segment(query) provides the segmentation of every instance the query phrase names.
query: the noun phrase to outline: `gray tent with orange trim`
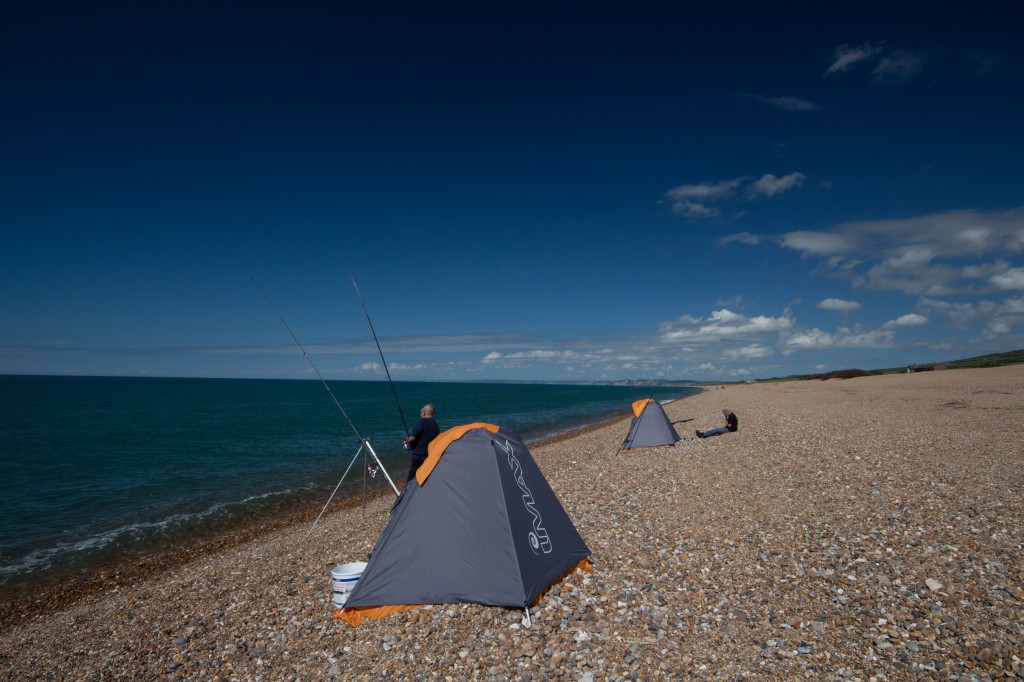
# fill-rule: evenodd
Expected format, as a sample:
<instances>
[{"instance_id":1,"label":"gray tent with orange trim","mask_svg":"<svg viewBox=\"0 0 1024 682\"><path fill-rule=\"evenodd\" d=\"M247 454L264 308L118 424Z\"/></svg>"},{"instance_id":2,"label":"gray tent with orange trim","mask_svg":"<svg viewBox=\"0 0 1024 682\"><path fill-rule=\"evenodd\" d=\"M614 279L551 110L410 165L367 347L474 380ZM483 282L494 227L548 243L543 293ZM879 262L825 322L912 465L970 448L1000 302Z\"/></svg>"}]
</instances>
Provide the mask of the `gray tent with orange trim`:
<instances>
[{"instance_id":1,"label":"gray tent with orange trim","mask_svg":"<svg viewBox=\"0 0 1024 682\"><path fill-rule=\"evenodd\" d=\"M674 445L680 438L661 405L651 398L635 401L632 406L634 414L627 436L621 449L627 452L638 448Z\"/></svg>"},{"instance_id":2,"label":"gray tent with orange trim","mask_svg":"<svg viewBox=\"0 0 1024 682\"><path fill-rule=\"evenodd\" d=\"M525 609L538 601L547 588L578 568L590 571L589 550L520 438L494 425L477 423L449 429L430 443L428 457L401 495L361 577L342 608L334 615L353 625L400 610L431 604L470 603Z\"/></svg>"}]
</instances>

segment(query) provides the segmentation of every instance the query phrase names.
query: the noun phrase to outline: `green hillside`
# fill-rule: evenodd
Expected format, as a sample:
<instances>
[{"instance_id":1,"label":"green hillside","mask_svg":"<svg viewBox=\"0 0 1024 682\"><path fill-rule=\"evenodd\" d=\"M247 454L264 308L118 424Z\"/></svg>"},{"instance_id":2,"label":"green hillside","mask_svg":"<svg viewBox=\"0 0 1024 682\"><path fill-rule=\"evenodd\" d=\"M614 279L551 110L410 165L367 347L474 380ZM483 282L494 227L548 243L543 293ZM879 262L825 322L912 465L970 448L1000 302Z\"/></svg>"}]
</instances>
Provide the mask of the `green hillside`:
<instances>
[{"instance_id":1,"label":"green hillside","mask_svg":"<svg viewBox=\"0 0 1024 682\"><path fill-rule=\"evenodd\" d=\"M990 354L963 359L934 363L943 366L947 369L994 367L1024 363L1024 349L1006 352ZM793 375L762 380L758 381L776 381L809 380L817 379L822 380L837 378L841 379L875 375L902 373L907 372L907 366L867 370L857 369L843 369L817 374Z\"/></svg>"}]
</instances>

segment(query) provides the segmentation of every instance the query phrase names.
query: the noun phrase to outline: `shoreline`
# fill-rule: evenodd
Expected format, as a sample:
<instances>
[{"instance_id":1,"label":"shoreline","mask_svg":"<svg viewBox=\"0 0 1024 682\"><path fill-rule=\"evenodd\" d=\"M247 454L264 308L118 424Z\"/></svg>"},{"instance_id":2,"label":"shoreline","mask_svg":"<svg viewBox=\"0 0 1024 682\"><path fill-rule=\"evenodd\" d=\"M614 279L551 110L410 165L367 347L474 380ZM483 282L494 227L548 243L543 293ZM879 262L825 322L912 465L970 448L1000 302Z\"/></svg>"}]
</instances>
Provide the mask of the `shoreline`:
<instances>
[{"instance_id":1,"label":"shoreline","mask_svg":"<svg viewBox=\"0 0 1024 682\"><path fill-rule=\"evenodd\" d=\"M31 551L23 558L19 553L4 557L7 561L6 570L19 569L13 573L5 573L0 583L0 616L8 601L21 599L33 591L69 582L80 583L118 572L119 563L151 562L152 555L166 554L158 563L162 565L177 563L176 552L161 549L171 543L195 554L197 545L212 543L221 547L220 536L234 536L248 526L278 527L292 518L299 522L309 514L318 515L335 482L322 477L313 485L289 480L285 485L293 490L286 494L261 489L226 500L218 499L203 511L189 508L180 515L172 508L168 513L175 529L160 529L161 521L156 519L156 531L125 535L112 540L99 531L97 535L81 535L76 541L60 538L69 545L61 550L44 543L38 547L39 559ZM610 414L606 404L595 414L560 415L553 423L530 428L520 435L528 444L562 439L628 412L621 404ZM363 486L358 466L352 476L346 474L345 485L336 491L335 501L349 497L362 498L365 487L384 495L388 487L383 477L368 480ZM408 466L407 452L383 452L381 458L399 488ZM220 506L233 508L229 514L213 513ZM690 386L679 390L700 392L700 387ZM330 469L324 468L326 478L330 478ZM113 533L120 533L124 528L116 528Z\"/></svg>"},{"instance_id":2,"label":"shoreline","mask_svg":"<svg viewBox=\"0 0 1024 682\"><path fill-rule=\"evenodd\" d=\"M305 527L283 527L150 575L131 585L101 590L70 604L38 605L19 622L0 631L0 678L14 681L40 679L297 680L468 679L596 680L614 682L684 678L789 680L1024 679L1024 413L1024 366L728 386L666 405L668 418L702 431L720 424L724 407L739 415L739 431L705 439L685 435L676 445L618 453L629 416L555 442L530 445L530 452L590 551L594 572L569 575L532 607L529 628L521 611L472 603L425 606L353 627L331 617L330 580L333 566L366 558L388 519L391 501L384 495L367 502L360 513L328 513L307 540Z\"/></svg>"},{"instance_id":3,"label":"shoreline","mask_svg":"<svg viewBox=\"0 0 1024 682\"><path fill-rule=\"evenodd\" d=\"M278 530L296 527L303 523L311 523L324 505L311 499L292 500L272 510L265 510L215 524L189 537L176 538L179 544L174 547L147 546L127 551L64 574L51 574L0 588L0 631L35 615L44 615L88 599L103 592L114 591L139 585L165 572L179 569L206 556L252 542ZM390 493L386 485L375 493L364 497L360 494L334 499L325 517L342 513Z\"/></svg>"},{"instance_id":4,"label":"shoreline","mask_svg":"<svg viewBox=\"0 0 1024 682\"><path fill-rule=\"evenodd\" d=\"M311 526L326 502L322 497L309 495L291 500L271 509L266 509L212 525L189 537L176 538L178 545L174 547L143 546L65 573L53 573L0 587L0 633L35 616L48 614L94 597L99 594L137 586L166 572L176 570L210 555L254 542L277 531ZM320 521L345 514L393 495L385 481L374 485L367 493L355 492L334 499ZM614 416L526 442L531 449L567 441L593 430L628 420L630 416ZM674 399L684 400L700 392ZM405 483L395 480L400 491Z\"/></svg>"}]
</instances>

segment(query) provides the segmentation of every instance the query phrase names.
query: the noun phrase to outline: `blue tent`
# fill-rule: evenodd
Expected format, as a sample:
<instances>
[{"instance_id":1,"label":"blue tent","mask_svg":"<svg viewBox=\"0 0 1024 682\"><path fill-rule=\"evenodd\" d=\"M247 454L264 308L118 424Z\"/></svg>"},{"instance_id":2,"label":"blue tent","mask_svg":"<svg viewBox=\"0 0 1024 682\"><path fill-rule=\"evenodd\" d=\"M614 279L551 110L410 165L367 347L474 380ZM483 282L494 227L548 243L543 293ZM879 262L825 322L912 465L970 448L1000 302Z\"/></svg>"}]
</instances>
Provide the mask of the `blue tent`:
<instances>
[{"instance_id":1,"label":"blue tent","mask_svg":"<svg viewBox=\"0 0 1024 682\"><path fill-rule=\"evenodd\" d=\"M651 398L635 401L632 406L634 414L628 433L621 449L626 452L638 448L674 445L680 438L661 405Z\"/></svg>"},{"instance_id":2,"label":"blue tent","mask_svg":"<svg viewBox=\"0 0 1024 682\"><path fill-rule=\"evenodd\" d=\"M430 444L429 455L401 495L361 577L342 608L335 615L353 625L400 610L428 604L472 603L525 609L536 602L550 586L578 568L590 571L590 552L521 439L495 425L477 423L446 430Z\"/></svg>"}]
</instances>

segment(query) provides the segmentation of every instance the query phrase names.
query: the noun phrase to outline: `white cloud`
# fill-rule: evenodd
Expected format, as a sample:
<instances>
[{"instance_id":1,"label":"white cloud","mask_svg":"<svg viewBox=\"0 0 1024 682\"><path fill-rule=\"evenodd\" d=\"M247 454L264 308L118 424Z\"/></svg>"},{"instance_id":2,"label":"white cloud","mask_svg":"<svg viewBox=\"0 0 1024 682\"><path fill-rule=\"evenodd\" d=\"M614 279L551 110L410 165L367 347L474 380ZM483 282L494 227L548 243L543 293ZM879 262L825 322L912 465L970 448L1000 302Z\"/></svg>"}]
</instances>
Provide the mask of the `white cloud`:
<instances>
[{"instance_id":1,"label":"white cloud","mask_svg":"<svg viewBox=\"0 0 1024 682\"><path fill-rule=\"evenodd\" d=\"M808 350L830 348L834 345L834 339L833 335L816 328L792 334L784 343L784 353L788 354L796 350Z\"/></svg>"},{"instance_id":2,"label":"white cloud","mask_svg":"<svg viewBox=\"0 0 1024 682\"><path fill-rule=\"evenodd\" d=\"M816 328L795 333L789 336L783 343L783 354L788 355L798 351L819 350L834 348L848 349L880 348L893 346L893 334L891 330L876 330L862 331L841 327L834 333L829 333Z\"/></svg>"},{"instance_id":3,"label":"white cloud","mask_svg":"<svg viewBox=\"0 0 1024 682\"><path fill-rule=\"evenodd\" d=\"M728 324L736 322L744 319L744 317L725 308L712 312L710 319L720 323Z\"/></svg>"},{"instance_id":4,"label":"white cloud","mask_svg":"<svg viewBox=\"0 0 1024 682\"><path fill-rule=\"evenodd\" d=\"M745 181L744 177L735 179L716 182L706 182L693 185L683 185L672 188L666 192L666 196L670 201L673 212L681 216L700 218L716 217L720 214L720 210L706 204L729 196Z\"/></svg>"},{"instance_id":5,"label":"white cloud","mask_svg":"<svg viewBox=\"0 0 1024 682\"><path fill-rule=\"evenodd\" d=\"M927 298L921 298L918 308L934 314L941 314L950 320L954 325L961 327L976 326L976 322L980 319L990 317L995 309L995 304L987 301L980 301L976 303L956 303Z\"/></svg>"},{"instance_id":6,"label":"white cloud","mask_svg":"<svg viewBox=\"0 0 1024 682\"><path fill-rule=\"evenodd\" d=\"M802 252L809 255L817 255L822 256L838 254L845 254L854 250L855 246L846 235L824 232L802 231L796 231L781 235L781 244L785 247Z\"/></svg>"},{"instance_id":7,"label":"white cloud","mask_svg":"<svg viewBox=\"0 0 1024 682\"><path fill-rule=\"evenodd\" d=\"M745 194L749 201L761 197L771 197L801 186L806 176L798 171L782 177L778 177L772 174L766 174L751 183L747 177L741 177L728 180L676 186L665 193L673 212L682 216L696 218L718 217L722 210L712 204L729 200L738 193L739 188L747 183Z\"/></svg>"},{"instance_id":8,"label":"white cloud","mask_svg":"<svg viewBox=\"0 0 1024 682\"><path fill-rule=\"evenodd\" d=\"M797 112L814 111L818 109L818 105L802 98L790 96L770 96L748 95L753 99L784 111Z\"/></svg>"},{"instance_id":9,"label":"white cloud","mask_svg":"<svg viewBox=\"0 0 1024 682\"><path fill-rule=\"evenodd\" d=\"M859 46L852 46L845 44L838 47L833 53L825 75L830 75L847 71L857 64L874 59L883 50L883 43L873 44L867 43Z\"/></svg>"},{"instance_id":10,"label":"white cloud","mask_svg":"<svg viewBox=\"0 0 1024 682\"><path fill-rule=\"evenodd\" d=\"M388 369L391 374L395 375L407 372L418 371L429 369L432 366L424 363L416 363L388 362ZM377 362L368 361L361 364L355 368L358 373L368 373L384 375L384 368L382 364Z\"/></svg>"},{"instance_id":11,"label":"white cloud","mask_svg":"<svg viewBox=\"0 0 1024 682\"><path fill-rule=\"evenodd\" d=\"M882 325L882 329L905 328L927 325L929 321L928 317L914 313L909 313L889 321Z\"/></svg>"},{"instance_id":12,"label":"white cloud","mask_svg":"<svg viewBox=\"0 0 1024 682\"><path fill-rule=\"evenodd\" d=\"M422 363L415 363L413 364L396 362L389 364L389 369L393 372L400 372L417 371L427 369L429 365Z\"/></svg>"},{"instance_id":13,"label":"white cloud","mask_svg":"<svg viewBox=\"0 0 1024 682\"><path fill-rule=\"evenodd\" d=\"M872 81L878 84L901 83L913 80L923 71L927 59L925 55L907 50L897 50L882 57L872 71Z\"/></svg>"},{"instance_id":14,"label":"white cloud","mask_svg":"<svg viewBox=\"0 0 1024 682\"><path fill-rule=\"evenodd\" d=\"M957 303L927 298L922 298L918 306L920 310L947 317L954 325L966 329L981 329L985 335L992 336L1006 335L1015 329L1024 328L1024 297L1007 298L999 303L983 300L972 303Z\"/></svg>"},{"instance_id":15,"label":"white cloud","mask_svg":"<svg viewBox=\"0 0 1024 682\"><path fill-rule=\"evenodd\" d=\"M816 307L820 309L845 312L861 308L861 304L855 301L848 301L836 298L827 298L818 303Z\"/></svg>"},{"instance_id":16,"label":"white cloud","mask_svg":"<svg viewBox=\"0 0 1024 682\"><path fill-rule=\"evenodd\" d=\"M1017 267L1008 269L1002 272L992 275L989 280L992 285L998 289L1003 290L1024 290L1024 267Z\"/></svg>"},{"instance_id":17,"label":"white cloud","mask_svg":"<svg viewBox=\"0 0 1024 682\"><path fill-rule=\"evenodd\" d=\"M994 276L1005 272L1011 268L1010 264L1006 261L1002 259L998 259L993 262L989 263L968 264L961 268L960 277L964 279L979 280L985 280L992 284L991 279ZM992 287L996 289L999 287Z\"/></svg>"},{"instance_id":18,"label":"white cloud","mask_svg":"<svg viewBox=\"0 0 1024 682\"><path fill-rule=\"evenodd\" d=\"M755 246L761 243L764 239L764 237L747 232L735 233L737 234L728 235L720 239L719 242L723 246L735 241L751 246Z\"/></svg>"},{"instance_id":19,"label":"white cloud","mask_svg":"<svg viewBox=\"0 0 1024 682\"><path fill-rule=\"evenodd\" d=\"M483 358L482 362L491 362L499 360L511 360L538 359L547 360L568 357L574 355L574 351L531 350L504 354L496 352L490 352Z\"/></svg>"},{"instance_id":20,"label":"white cloud","mask_svg":"<svg viewBox=\"0 0 1024 682\"><path fill-rule=\"evenodd\" d=\"M573 351L532 350L532 351L514 353L506 355L506 359L550 359L568 357L575 355Z\"/></svg>"},{"instance_id":21,"label":"white cloud","mask_svg":"<svg viewBox=\"0 0 1024 682\"><path fill-rule=\"evenodd\" d=\"M746 359L758 359L770 356L773 354L772 348L759 344L750 345L728 350L723 353L723 356L731 360Z\"/></svg>"},{"instance_id":22,"label":"white cloud","mask_svg":"<svg viewBox=\"0 0 1024 682\"><path fill-rule=\"evenodd\" d=\"M840 74L867 73L872 86L898 86L915 80L927 72L932 82L941 78L983 77L995 73L1005 60L999 57L984 53L959 50L934 50L926 51L905 47L892 47L883 42L855 45L844 44L834 50L828 61L823 78Z\"/></svg>"},{"instance_id":23,"label":"white cloud","mask_svg":"<svg viewBox=\"0 0 1024 682\"><path fill-rule=\"evenodd\" d=\"M505 368L531 366L537 363L576 363L582 365L599 361L604 362L611 360L621 361L628 360L629 349L625 346L618 352L606 350L598 352L581 350L569 349L556 350L552 349L537 349L505 353L494 351L487 353L481 360L482 365L499 366ZM572 343L583 345L584 341L578 340Z\"/></svg>"},{"instance_id":24,"label":"white cloud","mask_svg":"<svg viewBox=\"0 0 1024 682\"><path fill-rule=\"evenodd\" d=\"M816 104L807 100L798 97L784 96L777 96L768 99L768 103L780 109L787 111L813 111L819 108Z\"/></svg>"},{"instance_id":25,"label":"white cloud","mask_svg":"<svg viewBox=\"0 0 1024 682\"><path fill-rule=\"evenodd\" d=\"M724 239L751 245L770 240L804 255L823 259L823 269L837 277L849 279L856 285L879 290L901 291L908 294L934 296L971 292L987 286L1005 290L1023 288L1021 268L1012 266L1004 258L1024 253L1024 207L998 212L959 210L924 215L904 219L848 222L826 231L794 231L775 236L737 235ZM997 256L994 261L979 260L986 256Z\"/></svg>"},{"instance_id":26,"label":"white cloud","mask_svg":"<svg viewBox=\"0 0 1024 682\"><path fill-rule=\"evenodd\" d=\"M665 194L671 199L685 199L712 200L727 196L733 193L738 186L744 182L745 178L735 178L737 179L715 182L706 182L694 185L682 185L671 189Z\"/></svg>"},{"instance_id":27,"label":"white cloud","mask_svg":"<svg viewBox=\"0 0 1024 682\"><path fill-rule=\"evenodd\" d=\"M754 182L749 186L748 191L751 196L762 196L771 197L794 188L800 187L805 179L805 175L799 172L795 172L780 178L772 174L766 174Z\"/></svg>"},{"instance_id":28,"label":"white cloud","mask_svg":"<svg viewBox=\"0 0 1024 682\"><path fill-rule=\"evenodd\" d=\"M863 332L855 332L845 329L840 329L837 335L837 347L847 349L892 347L893 343L893 335L891 331L882 329Z\"/></svg>"},{"instance_id":29,"label":"white cloud","mask_svg":"<svg viewBox=\"0 0 1024 682\"><path fill-rule=\"evenodd\" d=\"M930 57L925 53L904 48L899 48L887 51L883 42L853 46L845 44L837 48L833 53L824 75L828 76L849 72L859 65L871 66L871 82L876 85L899 84L908 82L918 77L923 71Z\"/></svg>"},{"instance_id":30,"label":"white cloud","mask_svg":"<svg viewBox=\"0 0 1024 682\"><path fill-rule=\"evenodd\" d=\"M1024 315L1024 297L1005 299L1000 306L1000 311L1005 314L1012 315Z\"/></svg>"},{"instance_id":31,"label":"white cloud","mask_svg":"<svg viewBox=\"0 0 1024 682\"><path fill-rule=\"evenodd\" d=\"M672 209L676 214L688 217L699 217L703 218L712 217L717 217L721 212L719 209L688 200L675 201L672 205Z\"/></svg>"},{"instance_id":32,"label":"white cloud","mask_svg":"<svg viewBox=\"0 0 1024 682\"><path fill-rule=\"evenodd\" d=\"M683 341L695 343L740 339L751 336L771 334L791 329L794 323L790 310L786 309L781 317L760 316L748 317L733 312L727 309L713 311L707 320L685 316L674 322L662 324L661 340L673 342Z\"/></svg>"},{"instance_id":33,"label":"white cloud","mask_svg":"<svg viewBox=\"0 0 1024 682\"><path fill-rule=\"evenodd\" d=\"M932 263L932 256L922 251L910 251L888 259L868 269L863 276L854 277L854 284L868 286L874 289L900 291L909 294L918 294L936 296L957 293L951 283L958 279L959 273L958 269L941 263Z\"/></svg>"},{"instance_id":34,"label":"white cloud","mask_svg":"<svg viewBox=\"0 0 1024 682\"><path fill-rule=\"evenodd\" d=\"M1005 321L997 320L990 323L990 324L987 330L991 335L1004 335L1010 333L1012 330L1012 326Z\"/></svg>"},{"instance_id":35,"label":"white cloud","mask_svg":"<svg viewBox=\"0 0 1024 682\"><path fill-rule=\"evenodd\" d=\"M833 332L816 328L806 329L798 327L791 309L786 308L780 315L746 315L727 308L714 310L708 317L684 315L675 321L663 325L660 340L676 353L673 357L705 357L713 360L706 364L719 374L738 371L734 364L763 359L777 354L786 355L803 352L815 352L838 349L853 350L889 348L896 346L896 331L927 324L930 318L921 311L904 314L879 328L865 328L860 326L840 327ZM823 300L818 307L842 311L857 309L860 303L836 298Z\"/></svg>"}]
</instances>

